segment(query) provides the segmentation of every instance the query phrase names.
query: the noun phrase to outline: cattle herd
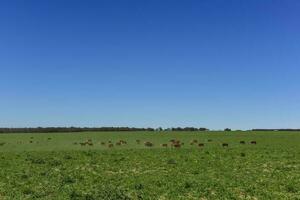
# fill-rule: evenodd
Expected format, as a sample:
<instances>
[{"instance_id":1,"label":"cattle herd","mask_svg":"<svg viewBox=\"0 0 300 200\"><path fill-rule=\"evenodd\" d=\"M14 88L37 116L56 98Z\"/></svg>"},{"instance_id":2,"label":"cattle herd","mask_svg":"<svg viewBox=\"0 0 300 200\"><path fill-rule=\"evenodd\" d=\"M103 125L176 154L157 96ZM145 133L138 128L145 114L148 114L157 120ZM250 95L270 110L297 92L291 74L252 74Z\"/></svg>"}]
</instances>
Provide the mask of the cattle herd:
<instances>
[{"instance_id":1,"label":"cattle herd","mask_svg":"<svg viewBox=\"0 0 300 200\"><path fill-rule=\"evenodd\" d=\"M76 142L72 143L75 145L86 146L93 146L97 144L99 144L103 146L107 146L108 148L112 148L115 146L122 146L127 145L127 141L123 140L118 140L117 142L113 142L110 140L106 142L95 142L91 139L87 139L86 141L80 142ZM170 147L173 148L180 148L185 145L185 143L179 140L175 139L171 139L168 143L164 143L160 144L161 147L166 148ZM142 145L142 144L146 147L151 147L155 146L153 142L148 141L142 142L143 141L137 139L135 142L138 145ZM189 142L189 145L193 146L197 146L201 148L205 147L205 143L201 142L200 142L196 139L194 139ZM229 147L229 143L221 143L219 144L223 147ZM242 145L246 145L248 143L245 141L238 142ZM258 143L255 141L250 141L249 144L255 145ZM33 137L31 137L29 141L30 144L33 143ZM209 143L213 142L213 140L208 138L207 143ZM0 146L3 146L7 143L3 142L0 142ZM52 140L52 138L47 138L48 141ZM21 140L18 144L22 144ZM38 142L39 141L35 142L38 143Z\"/></svg>"},{"instance_id":2,"label":"cattle herd","mask_svg":"<svg viewBox=\"0 0 300 200\"><path fill-rule=\"evenodd\" d=\"M180 148L185 145L185 143L179 140L175 139L171 139L168 143L164 143L160 144L160 146L165 148L169 147L174 148ZM127 145L127 142L124 140L120 140L116 142L109 141L105 142L98 142L100 145L109 147L110 148L111 148L115 146L122 146ZM80 144L82 146L92 146L95 144L97 144L92 141L92 139L89 139L83 142L75 142L72 144L76 145ZM198 140L194 139L190 141L189 145L193 146L197 146L201 148L205 147L205 143L199 142ZM155 146L153 142L148 141L142 142L141 140L137 140L134 142L138 145L139 145L143 144L146 147L153 147ZM229 144L227 143L221 143L219 144L223 147L229 147ZM242 145L246 145L248 143L245 141L240 141L239 143ZM256 144L258 143L255 141L250 141L249 144L257 145ZM211 143L213 140L208 138L207 143Z\"/></svg>"}]
</instances>

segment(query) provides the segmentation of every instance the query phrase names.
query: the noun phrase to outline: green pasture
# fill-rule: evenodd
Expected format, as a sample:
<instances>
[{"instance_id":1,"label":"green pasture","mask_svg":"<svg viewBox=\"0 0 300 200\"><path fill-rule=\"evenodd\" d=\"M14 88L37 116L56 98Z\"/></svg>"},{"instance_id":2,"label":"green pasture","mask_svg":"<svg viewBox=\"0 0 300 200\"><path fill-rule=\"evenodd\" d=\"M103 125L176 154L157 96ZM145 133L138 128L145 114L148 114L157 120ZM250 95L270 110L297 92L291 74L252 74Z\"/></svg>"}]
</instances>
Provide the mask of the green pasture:
<instances>
[{"instance_id":1,"label":"green pasture","mask_svg":"<svg viewBox=\"0 0 300 200\"><path fill-rule=\"evenodd\" d=\"M0 134L0 200L5 199L115 199L233 199L300 199L300 132L294 132L85 132L83 133ZM170 147L170 139L180 140L184 144L179 148ZM201 148L196 144L190 145L191 140L195 140L205 145ZM128 143L118 146L114 145L121 139ZM79 145L83 142L91 140L93 145ZM152 142L154 147L146 147L143 142ZM108 140L115 146L108 148ZM227 143L229 147L222 147L222 143ZM161 144L168 144L167 148L161 146ZM254 140L258 144L249 144ZM247 144L239 144L243 140ZM140 145L135 140L141 140Z\"/></svg>"}]
</instances>

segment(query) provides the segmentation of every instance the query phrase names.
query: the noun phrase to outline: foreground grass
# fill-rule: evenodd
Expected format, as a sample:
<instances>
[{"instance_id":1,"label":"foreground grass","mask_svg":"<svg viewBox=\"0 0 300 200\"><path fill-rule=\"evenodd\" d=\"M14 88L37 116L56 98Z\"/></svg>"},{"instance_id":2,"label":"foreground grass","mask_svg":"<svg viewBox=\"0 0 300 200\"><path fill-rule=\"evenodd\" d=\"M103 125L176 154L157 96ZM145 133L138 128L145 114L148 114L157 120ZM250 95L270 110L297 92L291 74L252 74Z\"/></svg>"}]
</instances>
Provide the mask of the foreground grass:
<instances>
[{"instance_id":1,"label":"foreground grass","mask_svg":"<svg viewBox=\"0 0 300 200\"><path fill-rule=\"evenodd\" d=\"M0 199L300 199L300 133L269 133L264 133L126 133L97 133L63 134L30 134L0 135L0 142L6 142L0 149ZM172 138L180 139L186 143L182 149L161 148L159 144L168 142ZM101 141L116 140L125 139L129 144L119 147L109 148L98 143ZM93 147L82 147L73 143L85 140L90 137L95 143ZM153 142L155 146L149 149L135 143L136 139ZM197 139L205 143L204 148L195 147L188 144L191 139ZM221 142L229 143L229 148L221 148ZM249 145L250 140L256 140L258 145ZM239 144L240 139L246 141L246 145ZM209 138L213 142L207 142ZM28 143L31 139L34 143Z\"/></svg>"}]
</instances>

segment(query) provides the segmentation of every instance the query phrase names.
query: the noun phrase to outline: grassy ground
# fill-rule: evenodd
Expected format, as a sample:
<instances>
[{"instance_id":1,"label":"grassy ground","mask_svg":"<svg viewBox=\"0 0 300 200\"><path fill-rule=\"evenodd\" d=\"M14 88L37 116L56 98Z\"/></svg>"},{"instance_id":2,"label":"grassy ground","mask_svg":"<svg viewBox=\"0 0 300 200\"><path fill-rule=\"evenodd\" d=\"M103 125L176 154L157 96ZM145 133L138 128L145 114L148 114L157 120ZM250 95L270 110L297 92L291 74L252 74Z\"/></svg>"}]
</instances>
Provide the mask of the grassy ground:
<instances>
[{"instance_id":1,"label":"grassy ground","mask_svg":"<svg viewBox=\"0 0 300 200\"><path fill-rule=\"evenodd\" d=\"M6 134L0 135L0 199L157 199L300 199L300 132L238 132L226 133L222 132L190 133L185 132L159 133L136 132L106 133L94 133L32 134ZM185 143L180 149L160 147L160 144L169 143L169 139L177 139ZM109 148L107 144L109 140L115 143L120 140L125 140L128 144ZM91 139L93 146L82 146L78 143ZM205 146L190 145L190 141L196 139ZM153 143L154 147L146 147L142 144L147 140ZM229 143L229 148L222 147L221 143ZM256 145L250 144L250 141L257 141ZM141 140L141 144L137 144L136 139ZM107 145L100 145L103 141ZM245 145L239 143L245 141Z\"/></svg>"}]
</instances>

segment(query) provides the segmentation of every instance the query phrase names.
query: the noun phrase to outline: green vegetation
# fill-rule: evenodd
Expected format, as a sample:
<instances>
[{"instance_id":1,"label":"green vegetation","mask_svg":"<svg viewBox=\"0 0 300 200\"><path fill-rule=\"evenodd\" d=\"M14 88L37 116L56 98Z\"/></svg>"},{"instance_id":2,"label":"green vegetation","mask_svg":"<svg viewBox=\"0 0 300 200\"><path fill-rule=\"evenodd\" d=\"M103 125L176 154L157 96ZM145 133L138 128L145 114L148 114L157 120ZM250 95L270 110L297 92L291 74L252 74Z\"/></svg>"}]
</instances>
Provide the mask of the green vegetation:
<instances>
[{"instance_id":1,"label":"green vegetation","mask_svg":"<svg viewBox=\"0 0 300 200\"><path fill-rule=\"evenodd\" d=\"M230 132L101 132L22 134L0 134L0 199L83 199L87 200L98 199L113 199L118 200L129 199L233 199L300 199L300 132L240 132L232 131ZM180 140L180 147L170 147L170 139ZM154 145L148 147L144 145L144 141ZM109 140L114 147L108 148ZM194 140L198 140L193 145L189 144ZM169 147L162 147L161 144L167 144ZM250 144L253 140L258 144ZM222 147L225 142L228 146ZM120 141L120 145L115 144Z\"/></svg>"}]
</instances>

